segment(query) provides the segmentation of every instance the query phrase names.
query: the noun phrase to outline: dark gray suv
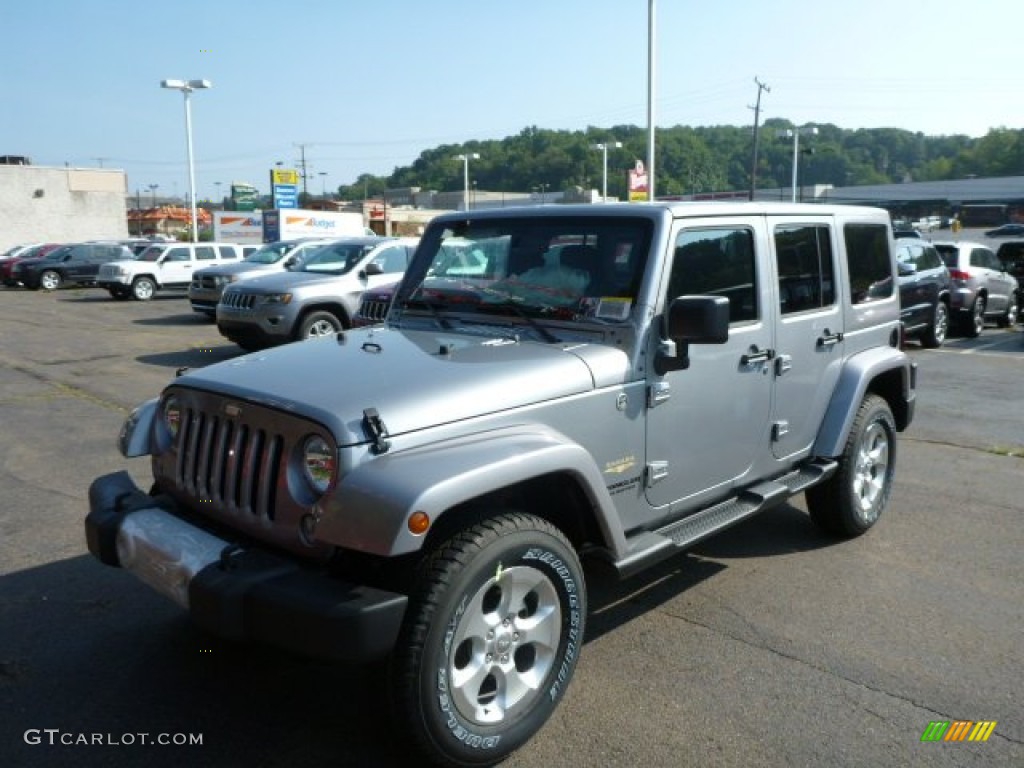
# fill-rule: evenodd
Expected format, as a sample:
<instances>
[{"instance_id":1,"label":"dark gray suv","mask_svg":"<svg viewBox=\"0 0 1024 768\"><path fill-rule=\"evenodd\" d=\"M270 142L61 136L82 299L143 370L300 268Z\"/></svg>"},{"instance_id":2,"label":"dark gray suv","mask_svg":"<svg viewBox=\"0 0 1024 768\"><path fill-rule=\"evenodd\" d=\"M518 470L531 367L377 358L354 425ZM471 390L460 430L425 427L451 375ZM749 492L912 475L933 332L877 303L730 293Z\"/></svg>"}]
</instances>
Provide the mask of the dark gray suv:
<instances>
[{"instance_id":1,"label":"dark gray suv","mask_svg":"<svg viewBox=\"0 0 1024 768\"><path fill-rule=\"evenodd\" d=\"M919 238L897 238L898 275L901 310L901 317L906 337L919 339L924 347L935 348L942 346L949 328L950 302L952 283L948 269L932 243Z\"/></svg>"}]
</instances>

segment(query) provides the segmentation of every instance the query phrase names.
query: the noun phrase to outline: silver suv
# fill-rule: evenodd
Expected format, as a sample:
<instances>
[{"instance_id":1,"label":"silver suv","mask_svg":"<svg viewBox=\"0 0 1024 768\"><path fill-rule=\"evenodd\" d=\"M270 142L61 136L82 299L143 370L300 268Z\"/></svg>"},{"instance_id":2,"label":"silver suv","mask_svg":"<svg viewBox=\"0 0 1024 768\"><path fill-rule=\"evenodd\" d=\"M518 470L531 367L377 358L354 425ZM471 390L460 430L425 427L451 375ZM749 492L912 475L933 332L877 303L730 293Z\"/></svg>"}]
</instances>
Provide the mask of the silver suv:
<instances>
[{"instance_id":1,"label":"silver suv","mask_svg":"<svg viewBox=\"0 0 1024 768\"><path fill-rule=\"evenodd\" d=\"M280 241L265 244L239 262L226 263L201 269L193 273L187 294L193 310L212 318L216 317L216 308L224 287L243 278L266 272L279 272L299 264L304 256L314 249L332 242L328 239L306 238Z\"/></svg>"},{"instance_id":2,"label":"silver suv","mask_svg":"<svg viewBox=\"0 0 1024 768\"><path fill-rule=\"evenodd\" d=\"M254 277L225 287L216 310L217 325L222 335L249 351L295 340L333 334L350 326L364 290L398 281L406 270L418 241L413 238L352 237L333 241L309 253L300 265L291 271Z\"/></svg>"},{"instance_id":3,"label":"silver suv","mask_svg":"<svg viewBox=\"0 0 1024 768\"><path fill-rule=\"evenodd\" d=\"M149 496L122 471L93 481L86 530L90 550L101 562L126 568L181 605L208 631L338 660L388 660L387 687L402 733L432 762L466 766L498 763L539 731L564 697L586 639L588 588L581 557L598 560L624 577L654 565L717 532L804 493L812 520L840 538L864 534L881 519L895 482L897 434L913 421L916 369L901 349L897 274L888 212L853 206L740 203L662 203L477 210L436 217L429 225L383 323L186 372L130 416L119 438L124 456L149 456L155 483ZM459 276L447 271L449 243L469 244L473 263Z\"/></svg>"},{"instance_id":4,"label":"silver suv","mask_svg":"<svg viewBox=\"0 0 1024 768\"><path fill-rule=\"evenodd\" d=\"M1001 327L1013 326L1017 321L1018 309L1017 297L1018 289L1017 281L991 249L980 243L965 241L952 242L937 242L933 244L948 268L953 285L950 297L950 309L965 335L975 337L981 333L987 320L993 320Z\"/></svg>"}]
</instances>

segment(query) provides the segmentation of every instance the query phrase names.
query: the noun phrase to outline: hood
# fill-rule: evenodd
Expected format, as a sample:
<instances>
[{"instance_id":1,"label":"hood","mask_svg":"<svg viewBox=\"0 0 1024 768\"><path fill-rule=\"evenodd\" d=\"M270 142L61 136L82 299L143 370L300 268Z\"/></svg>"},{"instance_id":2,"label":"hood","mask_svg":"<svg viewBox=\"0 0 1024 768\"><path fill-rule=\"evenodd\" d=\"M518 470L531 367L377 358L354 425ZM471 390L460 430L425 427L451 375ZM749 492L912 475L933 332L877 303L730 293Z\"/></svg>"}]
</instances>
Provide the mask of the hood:
<instances>
[{"instance_id":1,"label":"hood","mask_svg":"<svg viewBox=\"0 0 1024 768\"><path fill-rule=\"evenodd\" d=\"M244 261L223 264L204 268L194 273L203 276L213 276L232 275L244 273L270 270L281 271L282 269L280 261L268 264L248 262Z\"/></svg>"},{"instance_id":2,"label":"hood","mask_svg":"<svg viewBox=\"0 0 1024 768\"><path fill-rule=\"evenodd\" d=\"M318 422L332 431L341 445L367 442L362 423L364 409L375 407L391 436L586 392L626 380L629 365L626 354L615 347L575 342L550 344L499 336L473 336L462 333L415 331L376 327L349 331L337 337L294 343L191 371L175 380L175 386L189 386L295 413Z\"/></svg>"},{"instance_id":3,"label":"hood","mask_svg":"<svg viewBox=\"0 0 1024 768\"><path fill-rule=\"evenodd\" d=\"M354 270L343 275L296 271L273 271L269 274L259 275L247 278L239 289L247 293L262 294L268 294L286 292L300 284L333 281L348 277L356 271ZM231 290L230 286L227 290Z\"/></svg>"}]
</instances>

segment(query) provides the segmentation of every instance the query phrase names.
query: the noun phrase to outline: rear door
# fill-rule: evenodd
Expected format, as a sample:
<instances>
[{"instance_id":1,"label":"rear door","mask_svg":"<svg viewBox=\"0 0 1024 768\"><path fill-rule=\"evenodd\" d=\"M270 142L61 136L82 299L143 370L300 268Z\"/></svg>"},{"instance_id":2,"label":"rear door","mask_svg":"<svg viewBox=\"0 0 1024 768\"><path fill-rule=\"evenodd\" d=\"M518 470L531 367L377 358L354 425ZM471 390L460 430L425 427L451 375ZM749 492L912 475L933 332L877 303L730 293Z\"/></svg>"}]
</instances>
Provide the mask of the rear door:
<instances>
[{"instance_id":1,"label":"rear door","mask_svg":"<svg viewBox=\"0 0 1024 768\"><path fill-rule=\"evenodd\" d=\"M841 370L844 347L844 324L842 307L837 292L836 231L831 217L811 218L787 218L771 219L776 284L778 288L775 300L778 318L775 349L771 369L775 382L771 424L772 454L779 460L795 458L810 450Z\"/></svg>"}]
</instances>

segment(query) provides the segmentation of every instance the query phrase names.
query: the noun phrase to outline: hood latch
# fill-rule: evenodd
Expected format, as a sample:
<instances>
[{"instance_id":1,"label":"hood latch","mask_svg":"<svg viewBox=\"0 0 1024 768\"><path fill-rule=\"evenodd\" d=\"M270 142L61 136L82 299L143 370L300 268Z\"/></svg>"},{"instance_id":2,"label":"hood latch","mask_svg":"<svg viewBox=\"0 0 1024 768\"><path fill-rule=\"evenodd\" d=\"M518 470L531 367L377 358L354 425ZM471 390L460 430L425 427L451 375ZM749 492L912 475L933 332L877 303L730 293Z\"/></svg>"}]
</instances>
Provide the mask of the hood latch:
<instances>
[{"instance_id":1,"label":"hood latch","mask_svg":"<svg viewBox=\"0 0 1024 768\"><path fill-rule=\"evenodd\" d=\"M390 441L385 439L388 433L386 425L383 422L378 412L375 408L368 408L363 410L363 425L367 434L372 441L371 452L377 455L384 453L390 448Z\"/></svg>"}]
</instances>

